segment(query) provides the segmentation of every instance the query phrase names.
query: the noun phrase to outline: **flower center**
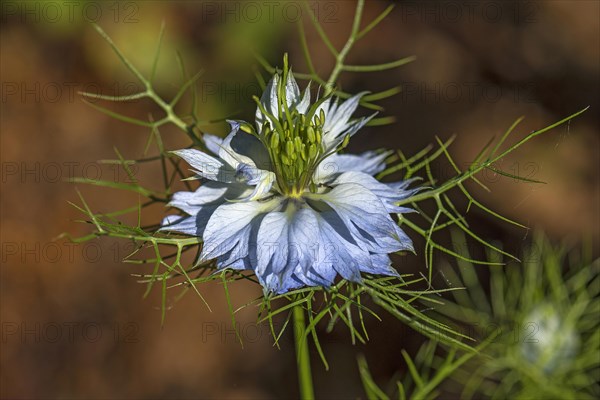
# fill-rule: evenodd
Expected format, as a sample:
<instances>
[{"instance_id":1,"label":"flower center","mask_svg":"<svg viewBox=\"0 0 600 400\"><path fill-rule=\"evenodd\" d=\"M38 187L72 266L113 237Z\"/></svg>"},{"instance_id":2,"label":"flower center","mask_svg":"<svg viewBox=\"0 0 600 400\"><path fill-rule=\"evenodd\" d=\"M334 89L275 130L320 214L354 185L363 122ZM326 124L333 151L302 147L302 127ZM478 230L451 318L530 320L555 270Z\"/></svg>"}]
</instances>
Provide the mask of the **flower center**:
<instances>
[{"instance_id":1,"label":"flower center","mask_svg":"<svg viewBox=\"0 0 600 400\"><path fill-rule=\"evenodd\" d=\"M289 197L299 197L311 183L313 174L322 155L322 138L325 119L324 112L309 118L293 109L280 114L279 123L275 125L275 129L271 129L269 124L265 123L262 132L263 140L269 152L280 190Z\"/></svg>"}]
</instances>

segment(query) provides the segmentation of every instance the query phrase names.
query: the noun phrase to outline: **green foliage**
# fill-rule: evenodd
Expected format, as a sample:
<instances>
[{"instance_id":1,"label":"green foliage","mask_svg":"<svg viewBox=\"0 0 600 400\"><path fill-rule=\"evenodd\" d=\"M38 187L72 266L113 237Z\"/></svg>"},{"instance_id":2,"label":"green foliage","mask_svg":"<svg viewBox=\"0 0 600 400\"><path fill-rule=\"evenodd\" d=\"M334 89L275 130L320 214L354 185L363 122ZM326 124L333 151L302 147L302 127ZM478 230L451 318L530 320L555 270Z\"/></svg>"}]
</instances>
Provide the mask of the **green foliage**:
<instances>
[{"instance_id":1,"label":"green foliage","mask_svg":"<svg viewBox=\"0 0 600 400\"><path fill-rule=\"evenodd\" d=\"M197 98L197 92L195 84L202 75L202 70L190 78L187 74L182 59L178 57L184 82L176 95L168 102L158 95L153 86L153 81L155 77L158 63L164 30L164 23L160 31L157 48L154 56L149 79L144 76L122 53L102 28L97 25L93 25L97 31L110 46L121 61L127 68L140 82L145 90L141 92L124 96L111 96L85 92L80 93L85 97L92 99L119 102L148 98L155 102L163 111L165 115L156 121L151 120L146 121L126 116L90 102L88 104L100 111L116 119L141 126L151 128L153 132L158 130L162 126L169 123L173 124L186 133L195 145L204 146L201 137L201 132L197 132L198 126L209 121L200 121L196 113ZM178 103L188 90L192 94L192 111L184 117L180 117L175 110Z\"/></svg>"},{"instance_id":2,"label":"green foliage","mask_svg":"<svg viewBox=\"0 0 600 400\"><path fill-rule=\"evenodd\" d=\"M310 21L334 59L334 65L328 77L323 77L316 72L307 42L303 22L298 21L298 29L304 57L308 72L293 73L296 79L312 81L324 87L324 96L334 95L343 99L351 97L352 93L344 92L337 86L338 78L342 72L382 72L402 66L415 60L414 55L390 62L376 65L346 65L346 58L355 44L377 26L393 9L395 5L390 5L376 18L361 29L364 0L359 0L348 39L341 50L336 49L307 2L303 4ZM375 93L364 95L360 103L364 108L380 111L384 110L376 102L395 95L401 91L400 85ZM393 116L373 118L367 125L372 126L389 124L395 121ZM256 59L267 72L271 75L276 72L276 68L268 63L262 56L255 54ZM264 80L260 77L258 82L263 82L264 89Z\"/></svg>"},{"instance_id":3,"label":"green foliage","mask_svg":"<svg viewBox=\"0 0 600 400\"><path fill-rule=\"evenodd\" d=\"M463 398L522 399L554 398L569 399L592 399L600 396L600 324L598 317L600 310L600 259L591 260L591 246L577 249L551 245L541 232L537 232L531 245L523 250L523 262L513 262L505 266L490 266L489 283L479 277L481 271L470 262L458 260L458 270L448 267L444 271L451 284L464 286L467 290L450 292L453 299L435 307L435 311L452 319L461 321L481 344L474 351L460 355L460 350L440 348L434 339L425 342L413 359L403 350L407 373L385 391L373 380L364 356L358 358L360 375L368 399L433 399L442 394ZM456 251L467 257L464 234L455 229L453 236ZM498 261L499 255L490 253L490 260Z\"/></svg>"},{"instance_id":4,"label":"green foliage","mask_svg":"<svg viewBox=\"0 0 600 400\"><path fill-rule=\"evenodd\" d=\"M439 394L439 388L449 376L456 372L460 367L479 354L481 350L485 349L495 336L492 335L474 350L460 355L456 347L449 350L440 349L436 341L432 340L427 341L421 346L414 359L403 349L402 353L408 372L387 391L380 388L373 379L364 356L358 356L358 362L359 371L365 392L369 400L388 400L394 398L401 400L411 399L418 400L435 399Z\"/></svg>"},{"instance_id":5,"label":"green foliage","mask_svg":"<svg viewBox=\"0 0 600 400\"><path fill-rule=\"evenodd\" d=\"M434 249L463 261L483 265L503 265L499 261L477 260L447 247L435 240L436 236L452 227L458 228L475 242L492 251L516 260L517 258L487 241L471 230L465 216L472 206L476 207L495 218L522 228L526 227L497 213L476 200L466 187L466 182L471 181L488 191L490 190L477 178L478 174L487 169L512 178L516 181L525 181L532 184L531 180L502 171L492 167L499 161L532 139L569 121L587 110L587 108L541 129L535 130L519 141L502 150L504 144L523 118L518 118L495 144L493 139L487 143L471 163L468 169L462 171L447 150L454 139L443 142L437 138L438 149L434 151L431 145L408 159L401 151L397 151L397 161L378 175L379 179L396 172L404 171L404 179L412 179L418 172L425 176L424 184L428 189L403 201L398 205L408 205L419 211L419 218L423 221L421 225L405 216L399 222L425 239L425 248L423 252L428 270L428 282L432 279ZM455 175L438 186L436 178L432 173L432 163L443 155L455 171ZM447 194L451 191L457 191L468 200L467 212L460 212ZM429 216L423 209L422 204L428 201L434 201L435 213Z\"/></svg>"},{"instance_id":6,"label":"green foliage","mask_svg":"<svg viewBox=\"0 0 600 400\"><path fill-rule=\"evenodd\" d=\"M489 281L479 278L475 265L459 260L458 272L451 268L445 268L445 274L453 284L463 285L468 290L452 293L453 301L438 307L437 311L473 327L481 335L492 329L499 334L481 354L454 374L453 379L460 383L461 398L478 398L483 395L493 398L536 398L591 399L600 397L600 322L598 318L600 311L600 259L592 259L591 245L580 249L552 245L539 231L530 246L524 249L522 262L513 262L503 267L491 267ZM465 237L454 231L455 244L465 253ZM490 253L489 259L498 259L497 255ZM489 295L484 294L489 283Z\"/></svg>"}]
</instances>

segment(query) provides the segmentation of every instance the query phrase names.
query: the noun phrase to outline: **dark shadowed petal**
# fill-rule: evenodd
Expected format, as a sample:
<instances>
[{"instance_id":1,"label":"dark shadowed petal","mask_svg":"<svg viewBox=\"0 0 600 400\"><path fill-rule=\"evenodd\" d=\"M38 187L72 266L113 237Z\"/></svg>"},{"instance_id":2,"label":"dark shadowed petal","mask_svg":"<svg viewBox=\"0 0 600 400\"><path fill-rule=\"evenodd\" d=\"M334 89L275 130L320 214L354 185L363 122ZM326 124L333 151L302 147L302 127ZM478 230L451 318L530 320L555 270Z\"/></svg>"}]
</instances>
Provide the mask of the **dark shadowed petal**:
<instances>
[{"instance_id":1,"label":"dark shadowed petal","mask_svg":"<svg viewBox=\"0 0 600 400\"><path fill-rule=\"evenodd\" d=\"M231 154L232 149L234 153L233 156L236 160L238 162L252 165L260 169L271 171L272 167L269 155L267 150L260 140L254 136L244 132L240 132L237 125L234 127L235 122L229 121L232 125L232 130L222 145L228 150L227 155Z\"/></svg>"}]
</instances>

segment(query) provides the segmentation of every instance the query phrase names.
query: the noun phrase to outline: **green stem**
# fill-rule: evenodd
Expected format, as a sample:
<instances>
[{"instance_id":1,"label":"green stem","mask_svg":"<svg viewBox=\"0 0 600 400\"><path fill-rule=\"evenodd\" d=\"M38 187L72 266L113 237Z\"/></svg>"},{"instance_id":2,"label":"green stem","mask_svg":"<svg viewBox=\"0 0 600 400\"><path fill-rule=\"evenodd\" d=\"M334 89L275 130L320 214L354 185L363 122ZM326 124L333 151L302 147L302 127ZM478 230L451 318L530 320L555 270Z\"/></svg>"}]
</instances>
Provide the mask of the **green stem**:
<instances>
[{"instance_id":1,"label":"green stem","mask_svg":"<svg viewBox=\"0 0 600 400\"><path fill-rule=\"evenodd\" d=\"M297 365L300 393L300 398L303 400L314 400L314 396L308 344L307 336L305 333L305 313L302 305L296 305L293 309L295 346L297 359Z\"/></svg>"},{"instance_id":2,"label":"green stem","mask_svg":"<svg viewBox=\"0 0 600 400\"><path fill-rule=\"evenodd\" d=\"M329 95L334 89L334 85L338 77L344 66L345 59L355 42L359 33L360 23L365 0L358 0L355 14L352 27L351 33L346 43L343 48L337 56L335 65L325 87L325 96Z\"/></svg>"}]
</instances>

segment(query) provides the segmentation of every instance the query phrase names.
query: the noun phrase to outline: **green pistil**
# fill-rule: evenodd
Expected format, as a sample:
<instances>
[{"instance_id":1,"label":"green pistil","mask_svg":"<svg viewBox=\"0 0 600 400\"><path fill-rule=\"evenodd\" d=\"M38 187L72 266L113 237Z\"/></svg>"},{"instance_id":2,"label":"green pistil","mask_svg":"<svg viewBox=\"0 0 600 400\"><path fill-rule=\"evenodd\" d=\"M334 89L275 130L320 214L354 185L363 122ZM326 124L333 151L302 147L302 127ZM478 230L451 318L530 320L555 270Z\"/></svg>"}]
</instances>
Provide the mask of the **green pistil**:
<instances>
[{"instance_id":1,"label":"green pistil","mask_svg":"<svg viewBox=\"0 0 600 400\"><path fill-rule=\"evenodd\" d=\"M242 125L241 130L257 137L268 150L280 192L287 197L294 198L300 197L307 190L316 191L316 186L312 180L313 173L323 158L330 154L324 154L322 143L325 114L323 110L317 111L326 98L320 100L309 108L304 115L299 113L294 106L286 104L286 85L290 71L286 54L284 58L284 70L278 73L277 95L278 101L276 115L271 114L264 106L256 96L255 100L257 105L268 120L264 122L258 135L250 125Z\"/></svg>"},{"instance_id":2,"label":"green pistil","mask_svg":"<svg viewBox=\"0 0 600 400\"><path fill-rule=\"evenodd\" d=\"M274 167L280 189L289 197L298 197L305 191L311 182L312 175L322 153L322 147L321 143L323 132L324 114L318 115L310 120L293 109L290 114L280 119L282 129L272 130L267 123L262 130L263 142L267 144Z\"/></svg>"}]
</instances>

